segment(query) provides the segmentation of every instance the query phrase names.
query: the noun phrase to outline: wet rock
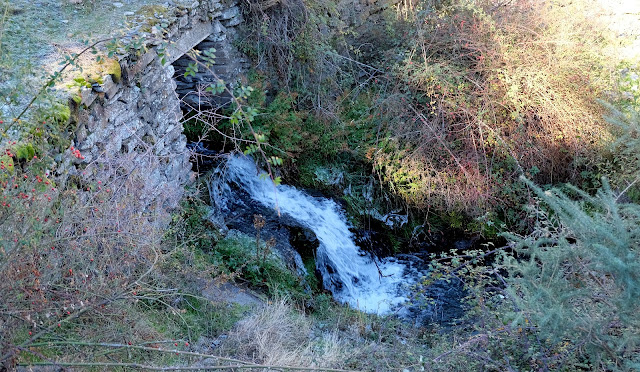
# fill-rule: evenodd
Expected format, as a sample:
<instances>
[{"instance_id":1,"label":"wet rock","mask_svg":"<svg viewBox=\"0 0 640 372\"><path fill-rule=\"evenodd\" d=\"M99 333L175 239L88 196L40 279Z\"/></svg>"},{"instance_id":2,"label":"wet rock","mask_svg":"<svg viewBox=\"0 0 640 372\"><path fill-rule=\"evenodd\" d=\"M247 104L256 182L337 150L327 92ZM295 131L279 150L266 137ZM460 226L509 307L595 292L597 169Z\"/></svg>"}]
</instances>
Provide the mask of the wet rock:
<instances>
[{"instance_id":1,"label":"wet rock","mask_svg":"<svg viewBox=\"0 0 640 372\"><path fill-rule=\"evenodd\" d=\"M385 257L393 254L393 244L388 234L377 230L369 229L352 229L354 236L354 241L356 244L362 251L367 252L377 257Z\"/></svg>"},{"instance_id":2,"label":"wet rock","mask_svg":"<svg viewBox=\"0 0 640 372\"><path fill-rule=\"evenodd\" d=\"M267 208L253 201L246 192L234 186L226 190L226 195L220 195L216 198L224 197L227 201L225 206L226 212L220 213L223 217L225 229L234 230L253 236L259 235L261 240L265 242L271 240L275 243L272 248L285 263L287 267L296 272L303 278L307 273L301 255L295 247L300 247L305 254L310 254L312 250L317 249L318 243L314 233L287 216L279 216L275 209ZM255 226L256 215L265 220L263 226Z\"/></svg>"},{"instance_id":3,"label":"wet rock","mask_svg":"<svg viewBox=\"0 0 640 372\"><path fill-rule=\"evenodd\" d=\"M302 258L309 258L314 257L320 243L315 234L308 228L297 225L289 226L289 241L292 247L300 254Z\"/></svg>"},{"instance_id":4,"label":"wet rock","mask_svg":"<svg viewBox=\"0 0 640 372\"><path fill-rule=\"evenodd\" d=\"M218 157L219 153L215 150L211 150L205 146L202 142L191 142L186 145L186 147L191 153L190 161L194 164L194 170L201 174L203 174L209 171L218 164Z\"/></svg>"}]
</instances>

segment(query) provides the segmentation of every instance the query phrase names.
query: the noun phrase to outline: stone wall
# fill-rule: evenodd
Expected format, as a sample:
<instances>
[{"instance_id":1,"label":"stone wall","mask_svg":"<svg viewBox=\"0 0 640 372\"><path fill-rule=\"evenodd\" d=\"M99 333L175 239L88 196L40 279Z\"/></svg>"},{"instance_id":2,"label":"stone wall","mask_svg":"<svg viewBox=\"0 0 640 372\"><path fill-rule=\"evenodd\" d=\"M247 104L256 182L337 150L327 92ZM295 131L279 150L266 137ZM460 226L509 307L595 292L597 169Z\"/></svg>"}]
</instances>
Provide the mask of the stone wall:
<instances>
[{"instance_id":1,"label":"stone wall","mask_svg":"<svg viewBox=\"0 0 640 372\"><path fill-rule=\"evenodd\" d=\"M230 83L237 79L243 66L231 43L236 31L232 29L243 21L236 3L211 0L170 8L160 14L156 13L139 28L145 44L146 53L124 53L118 57L121 73L106 76L100 87L82 88L80 104L73 104L75 132L74 146L85 156L66 169L71 174L89 169L106 158L126 158L129 169L124 169L124 173L137 173L142 179L145 197L144 208L159 207L167 211L175 207L182 196L184 187L192 177L186 138L183 134L181 103L181 94L194 88L181 81L178 94L174 76L179 74L171 63L178 65L178 71L183 71L186 63L183 55L198 45L212 45L218 49L215 70ZM206 76L197 76L204 81L208 81Z\"/></svg>"},{"instance_id":2,"label":"stone wall","mask_svg":"<svg viewBox=\"0 0 640 372\"><path fill-rule=\"evenodd\" d=\"M213 22L213 32L201 42L193 48L200 52L215 49L215 61L210 71L200 68L196 75L185 77L184 74L188 65L194 61L191 57L184 55L173 63L175 70L174 78L177 83L177 93L181 97L184 110L213 107L228 103L230 97L226 93L216 96L204 91L205 87L219 80L226 82L228 87L234 89L241 74L249 68L249 60L232 44L238 35L237 27L242 21L240 7L232 6L223 11L219 11L216 18Z\"/></svg>"},{"instance_id":3,"label":"stone wall","mask_svg":"<svg viewBox=\"0 0 640 372\"><path fill-rule=\"evenodd\" d=\"M182 197L184 185L193 177L181 121L184 109L209 107L228 102L228 96L198 95L208 83L222 79L232 89L248 66L248 61L234 46L233 42L239 33L236 28L244 22L238 0L173 0L166 6L149 6L140 14L131 15L132 27L120 40L126 46L138 45L117 56L121 73L105 76L102 86L82 89L80 104L73 104L75 132L74 146L85 156L64 169L69 173L78 173L106 158L125 157L130 168L124 173L137 173L141 177L145 196L144 205L146 209L155 206L168 210L174 208ZM366 23L397 0L354 0L352 4L341 0L339 7L346 10L341 14L353 28ZM212 48L216 49L216 60L210 71L201 68L195 77L184 77L184 72L192 59L186 55L193 48L203 51ZM142 45L135 40L143 40Z\"/></svg>"}]
</instances>

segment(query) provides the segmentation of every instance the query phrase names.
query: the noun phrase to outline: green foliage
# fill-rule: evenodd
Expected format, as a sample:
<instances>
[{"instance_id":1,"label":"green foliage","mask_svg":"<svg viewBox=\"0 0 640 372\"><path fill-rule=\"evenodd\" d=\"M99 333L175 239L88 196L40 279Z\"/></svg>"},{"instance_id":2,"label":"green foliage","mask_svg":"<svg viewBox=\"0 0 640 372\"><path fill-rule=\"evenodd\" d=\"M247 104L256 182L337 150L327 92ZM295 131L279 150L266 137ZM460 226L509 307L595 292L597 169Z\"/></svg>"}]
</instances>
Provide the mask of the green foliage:
<instances>
[{"instance_id":1,"label":"green foliage","mask_svg":"<svg viewBox=\"0 0 640 372\"><path fill-rule=\"evenodd\" d=\"M305 120L309 117L305 111L298 111L296 105L297 103L295 94L279 93L269 105L265 105L266 98L261 90L257 89L252 92L248 102L252 105L260 108L261 114L255 118L254 127L256 131L269 137L271 143L275 148L286 150L289 156L297 156L305 142L304 133ZM257 80L256 83L261 84Z\"/></svg>"},{"instance_id":2,"label":"green foliage","mask_svg":"<svg viewBox=\"0 0 640 372\"><path fill-rule=\"evenodd\" d=\"M287 296L297 301L303 300L308 297L302 285L302 279L284 265L283 261L274 253L270 252L264 257L256 257L256 244L266 244L262 242L256 242L256 238L238 234L234 234L219 241L211 252L212 262L223 268L223 272L229 275L236 273L251 283L254 287L265 289L270 296ZM270 249L266 247L261 249Z\"/></svg>"},{"instance_id":3,"label":"green foliage","mask_svg":"<svg viewBox=\"0 0 640 372\"><path fill-rule=\"evenodd\" d=\"M443 255L432 256L430 274L415 286L414 298L419 303L429 303L430 299L425 297L425 289L439 280L461 279L465 286L467 310L461 324L448 335L439 338L433 352L444 346L433 368L440 370L465 370L465 364L497 370L597 370L624 371L635 370L640 362L640 317L637 312L640 302L640 245L640 205L621 202L621 195L612 191L606 181L595 196L567 184L562 190L544 191L525 179L539 200L539 205L531 211L538 223L532 233L526 236L506 235L513 243L497 248L490 245L484 250L451 251ZM446 344L457 338L462 340L451 345Z\"/></svg>"},{"instance_id":4,"label":"green foliage","mask_svg":"<svg viewBox=\"0 0 640 372\"><path fill-rule=\"evenodd\" d=\"M640 189L637 184L640 179L640 158L638 155L638 149L640 149L640 112L625 109L619 110L612 105L606 104L606 107L611 111L606 120L615 127L618 133L618 138L610 146L608 155L599 166L599 172L605 175L612 180L613 187L626 191L627 196L636 202L640 201Z\"/></svg>"},{"instance_id":5,"label":"green foliage","mask_svg":"<svg viewBox=\"0 0 640 372\"><path fill-rule=\"evenodd\" d=\"M187 241L188 250L182 253L183 257L174 262L169 270L182 270L178 267L188 261L190 266L208 275L211 279L226 280L231 280L239 277L248 282L255 288L263 290L271 296L286 296L300 302L308 297L302 284L302 278L285 266L282 260L272 250L274 241L263 241L258 237L252 237L236 232L229 233L226 237L222 237L214 226L206 220L210 208L200 198L194 198L183 202L181 215L176 215L170 232L181 241ZM257 230L262 226L256 225Z\"/></svg>"},{"instance_id":6,"label":"green foliage","mask_svg":"<svg viewBox=\"0 0 640 372\"><path fill-rule=\"evenodd\" d=\"M226 88L224 81L219 79L220 80L217 80L215 84L212 84L205 89L208 92L215 94L220 94L224 92Z\"/></svg>"},{"instance_id":7,"label":"green foliage","mask_svg":"<svg viewBox=\"0 0 640 372\"><path fill-rule=\"evenodd\" d=\"M640 355L637 348L640 344L640 318L637 311L640 304L640 205L620 202L620 196L611 190L607 182L603 179L603 187L594 197L570 185L568 189L574 196L557 190L545 192L528 182L538 196L554 213L550 218L541 218L541 224L532 235L522 238L511 236L516 242L515 249L520 259L507 255L502 265L509 273L508 290L522 312L515 313L510 325L523 327L533 324L536 333L547 347L556 352L562 349L562 358L577 357L588 361L592 369L621 370L632 369L632 363L640 363Z\"/></svg>"},{"instance_id":8,"label":"green foliage","mask_svg":"<svg viewBox=\"0 0 640 372\"><path fill-rule=\"evenodd\" d=\"M190 63L186 68L186 70L184 74L184 77L190 77L188 76L195 77L199 70L198 64L194 62L195 63Z\"/></svg>"},{"instance_id":9,"label":"green foliage","mask_svg":"<svg viewBox=\"0 0 640 372\"><path fill-rule=\"evenodd\" d=\"M623 109L631 112L640 113L640 70L637 64L633 64L628 61L623 61L618 67L620 74L618 81L618 91L616 92L618 95L616 104Z\"/></svg>"},{"instance_id":10,"label":"green foliage","mask_svg":"<svg viewBox=\"0 0 640 372\"><path fill-rule=\"evenodd\" d=\"M238 320L246 313L246 309L236 304L229 304L213 302L204 298L188 295L182 295L175 298L174 316L167 317L165 304L149 300L143 300L138 304L142 315L146 316L151 326L160 333L171 339L177 339L198 340L202 337L216 337L225 332L229 331Z\"/></svg>"},{"instance_id":11,"label":"green foliage","mask_svg":"<svg viewBox=\"0 0 640 372\"><path fill-rule=\"evenodd\" d=\"M191 113L187 113L182 123L183 125L183 132L187 138L188 141L192 142L196 142L208 139L207 125L205 121L199 120L196 116Z\"/></svg>"},{"instance_id":12,"label":"green foliage","mask_svg":"<svg viewBox=\"0 0 640 372\"><path fill-rule=\"evenodd\" d=\"M23 160L24 161L33 159L36 153L33 144L29 143L18 144L14 149L16 158L19 160Z\"/></svg>"}]
</instances>

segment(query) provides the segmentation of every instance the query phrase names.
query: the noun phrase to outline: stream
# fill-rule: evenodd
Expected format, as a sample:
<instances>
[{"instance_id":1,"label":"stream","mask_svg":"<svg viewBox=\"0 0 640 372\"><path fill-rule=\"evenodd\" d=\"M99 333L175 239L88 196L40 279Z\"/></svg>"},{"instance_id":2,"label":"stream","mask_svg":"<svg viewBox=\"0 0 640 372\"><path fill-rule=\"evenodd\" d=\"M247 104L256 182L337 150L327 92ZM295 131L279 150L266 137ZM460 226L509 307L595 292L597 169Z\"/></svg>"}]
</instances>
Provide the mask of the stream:
<instances>
[{"instance_id":1,"label":"stream","mask_svg":"<svg viewBox=\"0 0 640 372\"><path fill-rule=\"evenodd\" d=\"M218 218L225 219L235 207L230 204L242 203L244 208L254 204L275 211L281 216L313 232L318 242L316 253L316 269L321 275L324 288L330 290L336 300L361 311L383 315L393 313L410 318L449 318L460 313L459 299L461 292L459 286L439 284L430 287L429 302L417 303L412 295L411 287L427 274L426 255L402 255L398 257L379 258L370 253L362 251L356 244L344 211L339 204L328 198L313 196L292 186L284 185L275 186L266 173L258 169L251 158L237 155L229 158L225 165L214 171L215 187L210 186L211 198L217 205L213 207L219 211Z\"/></svg>"}]
</instances>

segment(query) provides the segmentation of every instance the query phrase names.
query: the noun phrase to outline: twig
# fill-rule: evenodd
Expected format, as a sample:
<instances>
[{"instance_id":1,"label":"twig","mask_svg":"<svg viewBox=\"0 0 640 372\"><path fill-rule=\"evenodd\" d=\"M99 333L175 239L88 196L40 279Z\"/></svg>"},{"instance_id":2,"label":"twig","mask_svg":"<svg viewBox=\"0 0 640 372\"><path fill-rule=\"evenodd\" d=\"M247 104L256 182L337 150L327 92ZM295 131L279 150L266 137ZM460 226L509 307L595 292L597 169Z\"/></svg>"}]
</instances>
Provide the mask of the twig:
<instances>
[{"instance_id":1,"label":"twig","mask_svg":"<svg viewBox=\"0 0 640 372\"><path fill-rule=\"evenodd\" d=\"M462 171L467 179L467 180L471 181L472 179L465 167L461 164L458 158L452 152L449 148L444 141L435 131L429 124L427 120L422 113L418 112L416 108L409 104L409 107L419 119L432 133L436 139L448 153Z\"/></svg>"},{"instance_id":2,"label":"twig","mask_svg":"<svg viewBox=\"0 0 640 372\"><path fill-rule=\"evenodd\" d=\"M615 201L617 202L631 187L639 181L640 181L640 176L637 176L635 180L632 182L616 197Z\"/></svg>"},{"instance_id":3,"label":"twig","mask_svg":"<svg viewBox=\"0 0 640 372\"><path fill-rule=\"evenodd\" d=\"M89 50L93 48L97 45L112 39L112 37L99 40L88 46L70 59L55 73L48 80L32 98L31 100L17 117L13 119L9 125L4 131L6 133L12 128L14 124L18 122L21 118L29 109L40 95L48 88L60 77L62 72L68 67L74 63L79 57Z\"/></svg>"},{"instance_id":4,"label":"twig","mask_svg":"<svg viewBox=\"0 0 640 372\"><path fill-rule=\"evenodd\" d=\"M384 74L384 71L381 70L372 66L366 64L355 60L346 56L344 56L340 54L332 52L326 52L326 54L333 56L342 58L347 60L360 66L365 67L374 71Z\"/></svg>"}]
</instances>

